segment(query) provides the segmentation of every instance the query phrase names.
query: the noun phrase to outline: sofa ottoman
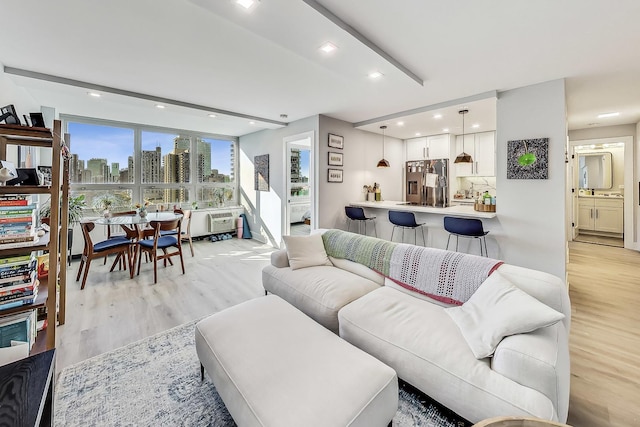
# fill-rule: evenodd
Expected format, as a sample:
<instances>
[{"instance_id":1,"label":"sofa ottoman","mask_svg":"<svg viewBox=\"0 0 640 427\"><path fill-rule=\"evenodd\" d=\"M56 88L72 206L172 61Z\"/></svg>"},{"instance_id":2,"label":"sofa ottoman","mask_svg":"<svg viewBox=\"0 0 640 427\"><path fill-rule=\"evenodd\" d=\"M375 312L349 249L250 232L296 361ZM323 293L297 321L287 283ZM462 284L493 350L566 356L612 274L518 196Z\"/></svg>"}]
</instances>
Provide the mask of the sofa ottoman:
<instances>
[{"instance_id":1,"label":"sofa ottoman","mask_svg":"<svg viewBox=\"0 0 640 427\"><path fill-rule=\"evenodd\" d=\"M233 418L239 426L387 426L398 409L398 381L394 370L330 332L278 296L268 295L229 308L200 321L195 328L196 348L200 362L212 380Z\"/></svg>"}]
</instances>

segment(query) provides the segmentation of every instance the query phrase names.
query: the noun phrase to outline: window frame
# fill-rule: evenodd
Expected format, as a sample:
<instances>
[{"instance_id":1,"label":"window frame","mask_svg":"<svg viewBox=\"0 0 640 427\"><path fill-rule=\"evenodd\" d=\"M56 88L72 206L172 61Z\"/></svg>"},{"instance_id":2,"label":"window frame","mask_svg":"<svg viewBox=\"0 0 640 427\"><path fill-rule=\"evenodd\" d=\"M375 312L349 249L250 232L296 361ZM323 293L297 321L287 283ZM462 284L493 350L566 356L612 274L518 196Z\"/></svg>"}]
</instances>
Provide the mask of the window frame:
<instances>
[{"instance_id":1,"label":"window frame","mask_svg":"<svg viewBox=\"0 0 640 427\"><path fill-rule=\"evenodd\" d=\"M130 190L132 195L132 203L143 203L142 196L145 189L186 189L189 193L189 199L186 203L190 204L197 200L200 189L220 187L233 187L233 205L239 204L238 160L237 154L233 156L233 182L198 182L197 173L197 155L192 155L189 160L190 174L190 183L142 183L142 135L142 131L165 133L190 137L190 152L196 153L197 147L195 143L196 138L223 140L233 143L234 154L238 152L238 146L239 138L233 136L180 129L162 127L133 123L71 115L61 114L60 119L62 120L64 132L68 133L69 122L91 125L116 127L134 130L134 177L133 182L112 184L106 183L70 183L70 190L80 192L85 191ZM70 142L71 151L73 154L73 135L71 135ZM215 202L211 201L197 201L203 203Z\"/></svg>"}]
</instances>

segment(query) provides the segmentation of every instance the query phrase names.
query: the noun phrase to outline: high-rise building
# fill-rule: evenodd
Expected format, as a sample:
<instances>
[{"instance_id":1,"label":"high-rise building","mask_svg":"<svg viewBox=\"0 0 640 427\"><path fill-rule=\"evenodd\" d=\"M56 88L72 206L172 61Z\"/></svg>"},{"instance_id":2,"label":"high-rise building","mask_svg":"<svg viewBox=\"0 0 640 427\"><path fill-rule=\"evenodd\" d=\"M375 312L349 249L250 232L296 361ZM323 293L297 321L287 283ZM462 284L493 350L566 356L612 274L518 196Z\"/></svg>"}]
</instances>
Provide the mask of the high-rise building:
<instances>
[{"instance_id":1,"label":"high-rise building","mask_svg":"<svg viewBox=\"0 0 640 427\"><path fill-rule=\"evenodd\" d=\"M91 171L91 183L100 183L109 182L109 170L108 166L107 159L99 158L93 158L88 160L87 165L87 169Z\"/></svg>"},{"instance_id":2,"label":"high-rise building","mask_svg":"<svg viewBox=\"0 0 640 427\"><path fill-rule=\"evenodd\" d=\"M189 148L184 148L186 145L184 137L177 137L174 142L174 150L163 157L164 177L163 183L190 183L190 157ZM188 195L186 189L164 189L164 202L168 203L183 202L188 201Z\"/></svg>"},{"instance_id":3,"label":"high-rise building","mask_svg":"<svg viewBox=\"0 0 640 427\"><path fill-rule=\"evenodd\" d=\"M156 147L156 150L143 150L141 154L142 164L142 183L157 183L162 182L161 177L161 147ZM132 159L130 158L132 163Z\"/></svg>"},{"instance_id":4,"label":"high-rise building","mask_svg":"<svg viewBox=\"0 0 640 427\"><path fill-rule=\"evenodd\" d=\"M119 164L118 162L114 162L112 163L111 164L111 174L110 172L112 182L119 182L120 173Z\"/></svg>"},{"instance_id":5,"label":"high-rise building","mask_svg":"<svg viewBox=\"0 0 640 427\"><path fill-rule=\"evenodd\" d=\"M291 170L290 168L291 183L295 183L300 182L300 150L291 148L290 153Z\"/></svg>"},{"instance_id":6,"label":"high-rise building","mask_svg":"<svg viewBox=\"0 0 640 427\"><path fill-rule=\"evenodd\" d=\"M235 179L235 145L233 141L231 141L230 144L230 180L232 183Z\"/></svg>"},{"instance_id":7,"label":"high-rise building","mask_svg":"<svg viewBox=\"0 0 640 427\"><path fill-rule=\"evenodd\" d=\"M122 178L120 182L130 182L130 183L134 182L134 160L133 156L128 156L128 180L126 181L122 181Z\"/></svg>"}]
</instances>

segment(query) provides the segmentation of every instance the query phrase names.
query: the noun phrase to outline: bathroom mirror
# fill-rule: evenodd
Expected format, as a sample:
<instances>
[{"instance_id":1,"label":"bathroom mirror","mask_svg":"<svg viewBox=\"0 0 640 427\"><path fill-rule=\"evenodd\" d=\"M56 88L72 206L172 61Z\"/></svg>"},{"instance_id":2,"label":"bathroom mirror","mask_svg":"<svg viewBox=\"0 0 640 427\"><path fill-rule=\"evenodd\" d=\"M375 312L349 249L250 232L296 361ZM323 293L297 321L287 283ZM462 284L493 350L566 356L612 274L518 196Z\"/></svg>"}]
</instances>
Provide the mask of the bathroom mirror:
<instances>
[{"instance_id":1,"label":"bathroom mirror","mask_svg":"<svg viewBox=\"0 0 640 427\"><path fill-rule=\"evenodd\" d=\"M579 184L579 188L594 189L610 189L612 186L612 154L609 152L600 152L596 153L584 153L578 154L579 166L578 164Z\"/></svg>"}]
</instances>

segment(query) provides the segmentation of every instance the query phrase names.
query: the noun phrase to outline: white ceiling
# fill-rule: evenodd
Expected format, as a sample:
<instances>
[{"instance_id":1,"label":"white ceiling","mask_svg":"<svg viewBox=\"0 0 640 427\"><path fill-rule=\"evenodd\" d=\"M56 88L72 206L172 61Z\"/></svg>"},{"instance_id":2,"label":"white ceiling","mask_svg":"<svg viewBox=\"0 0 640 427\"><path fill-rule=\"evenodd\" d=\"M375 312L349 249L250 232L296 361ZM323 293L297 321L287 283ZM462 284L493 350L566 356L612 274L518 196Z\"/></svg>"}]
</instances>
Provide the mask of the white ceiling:
<instances>
[{"instance_id":1,"label":"white ceiling","mask_svg":"<svg viewBox=\"0 0 640 427\"><path fill-rule=\"evenodd\" d=\"M418 0L391 2L380 0L321 0L317 1L425 81L422 86L301 0L264 0L247 12L230 0L111 0L107 2L23 0L3 3L0 24L6 39L0 47L1 65L233 112L277 122L289 122L320 113L354 123L366 123L360 128L377 132L381 123L389 124L388 135L400 138L437 133L445 126L461 134L461 120L457 111L462 105L470 109L464 128L477 121L483 131L495 126L495 110L487 107L494 99L456 104L455 100L493 91L501 91L566 77L569 129L640 122L640 57L633 49L640 44L640 0L536 0L457 0L453 2ZM251 126L247 117L237 118L218 114L215 119L207 117L208 111L169 105L162 111L153 102L105 92L99 100L88 96L85 89L8 74L17 85L26 89L38 104L55 107L60 113L97 117L238 136L279 125L258 120ZM442 119L434 123L432 111L420 117L402 117L405 127L396 126L402 112L445 103ZM317 49L328 40L340 47L334 54L326 55ZM596 119L598 113L620 111L617 118ZM366 76L375 69L385 75L374 82Z\"/></svg>"}]
</instances>

